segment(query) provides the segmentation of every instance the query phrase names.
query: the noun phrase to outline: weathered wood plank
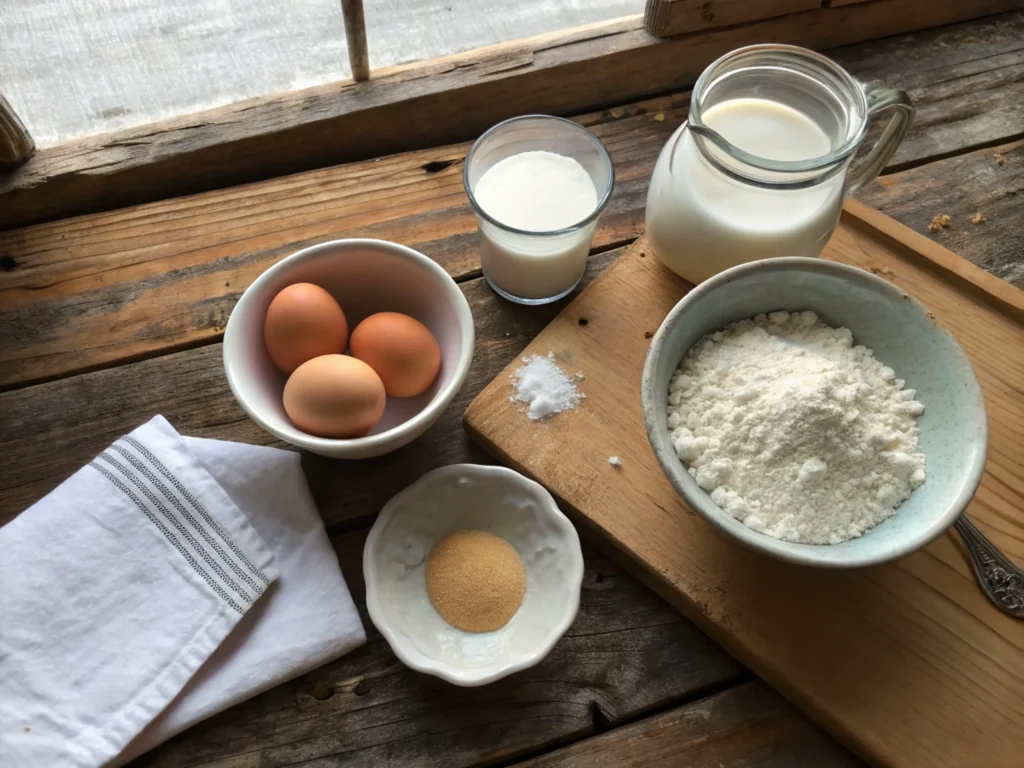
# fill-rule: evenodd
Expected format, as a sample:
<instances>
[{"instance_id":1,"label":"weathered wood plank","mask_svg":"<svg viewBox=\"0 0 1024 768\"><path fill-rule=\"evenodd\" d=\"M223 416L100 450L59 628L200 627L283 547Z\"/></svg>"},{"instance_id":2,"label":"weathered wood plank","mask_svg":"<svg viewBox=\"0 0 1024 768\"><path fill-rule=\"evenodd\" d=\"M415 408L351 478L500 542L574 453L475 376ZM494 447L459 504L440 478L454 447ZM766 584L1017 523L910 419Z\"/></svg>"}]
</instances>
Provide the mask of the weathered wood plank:
<instances>
[{"instance_id":1,"label":"weathered wood plank","mask_svg":"<svg viewBox=\"0 0 1024 768\"><path fill-rule=\"evenodd\" d=\"M663 37L723 26L772 18L794 12L815 9L824 4L821 0L647 0L644 15L645 28L653 35Z\"/></svg>"},{"instance_id":2,"label":"weathered wood plank","mask_svg":"<svg viewBox=\"0 0 1024 768\"><path fill-rule=\"evenodd\" d=\"M718 768L724 766L750 768L779 768L794 766L812 766L816 768L849 768L862 765L859 760L829 739L776 693L761 682L751 682L586 740L535 759L516 764L516 768Z\"/></svg>"},{"instance_id":3,"label":"weathered wood plank","mask_svg":"<svg viewBox=\"0 0 1024 768\"><path fill-rule=\"evenodd\" d=\"M1024 289L1024 257L1021 226L1024 221L1024 140L981 150L882 177L861 191L857 198L877 208L1010 283ZM950 225L933 232L929 229L936 215L950 215Z\"/></svg>"},{"instance_id":4,"label":"weathered wood plank","mask_svg":"<svg viewBox=\"0 0 1024 768\"><path fill-rule=\"evenodd\" d=\"M359 236L381 237L418 247L460 279L478 269L474 219L461 187L461 161L468 146L463 143L117 211L0 233L0 254L5 271L0 273L0 387L10 387L197 344L219 336L237 295L263 270L298 247L336 237ZM924 116L894 161L901 165L918 165L934 152L944 156L979 142L1003 141L1021 131L1024 79L1015 74L1024 69L1024 13L1020 13L893 41L881 41L833 51L832 55L862 79L879 79L907 87ZM657 155L672 130L685 118L689 98L683 93L579 117L607 144L617 168L616 192L596 234L598 247L629 241L641 232L647 182ZM959 116L956 131L933 123L941 113ZM980 87L979 77L993 87Z\"/></svg>"},{"instance_id":5,"label":"weathered wood plank","mask_svg":"<svg viewBox=\"0 0 1024 768\"><path fill-rule=\"evenodd\" d=\"M1005 142L1024 135L1024 15L1016 13L933 31L924 35L889 38L830 52L835 59L865 83L879 82L908 91L916 109L916 116L910 132L889 165L890 172L925 163L981 145Z\"/></svg>"},{"instance_id":6,"label":"weathered wood plank","mask_svg":"<svg viewBox=\"0 0 1024 768\"><path fill-rule=\"evenodd\" d=\"M462 162L469 145L463 144L386 158L198 196L1 233L0 249L10 270L0 273L0 323L5 341L0 347L0 387L39 380L116 361L195 344L221 335L231 307L245 288L269 266L302 246L339 237L379 237L413 246L440 262L454 277L462 279L479 268L475 220L462 187ZM656 153L667 138L670 122L654 120L669 115L673 124L683 119L688 98L684 95L582 118L606 143L617 166L617 187L594 240L596 248L626 242L639 235L646 187Z\"/></svg>"},{"instance_id":7,"label":"weathered wood plank","mask_svg":"<svg viewBox=\"0 0 1024 768\"><path fill-rule=\"evenodd\" d=\"M501 119L525 112L568 114L684 88L712 59L736 47L766 40L823 49L953 23L1023 7L1020 0L889 0L845 7L822 8L678 38L654 39L643 29L641 16L503 45L379 73L366 83L339 83L255 100L47 148L19 169L0 178L0 229L75 213L107 209L354 160L470 138Z\"/></svg>"},{"instance_id":8,"label":"weathered wood plank","mask_svg":"<svg viewBox=\"0 0 1024 768\"><path fill-rule=\"evenodd\" d=\"M223 373L220 343L178 353L0 394L0 455L4 460L0 481L0 526L41 497L121 435L160 412L182 433L250 443L285 446L250 420L233 399ZM491 463L481 450L471 445L461 426L462 414L472 398L530 342L570 299L543 307L523 307L500 299L478 278L461 284L475 317L477 339L473 363L462 391L436 425L412 445L376 460L341 462L313 455L303 455L304 468L326 524L330 527L367 522L393 493L434 467L462 461ZM620 250L592 257L584 286L616 258Z\"/></svg>"},{"instance_id":9,"label":"weathered wood plank","mask_svg":"<svg viewBox=\"0 0 1024 768\"><path fill-rule=\"evenodd\" d=\"M317 766L457 768L497 762L577 739L679 701L711 687L728 685L745 674L738 664L666 604L587 546L585 553L585 575L578 618L542 664L484 688L462 689L403 667L366 617L361 560L365 529L335 538L339 560L369 633L368 645L339 660L231 709L191 729L134 763L138 767L278 768L315 762ZM753 722L777 718L778 703L765 695L745 703L744 715Z\"/></svg>"}]
</instances>

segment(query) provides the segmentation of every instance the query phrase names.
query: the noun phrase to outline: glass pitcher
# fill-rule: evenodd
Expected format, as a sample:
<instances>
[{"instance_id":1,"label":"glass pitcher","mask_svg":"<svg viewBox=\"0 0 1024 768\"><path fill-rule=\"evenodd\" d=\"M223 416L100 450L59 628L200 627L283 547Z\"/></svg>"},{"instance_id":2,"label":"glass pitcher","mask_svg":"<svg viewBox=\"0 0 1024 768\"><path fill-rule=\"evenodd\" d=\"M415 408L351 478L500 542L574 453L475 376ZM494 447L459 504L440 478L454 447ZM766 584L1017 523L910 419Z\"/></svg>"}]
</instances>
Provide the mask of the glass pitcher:
<instances>
[{"instance_id":1,"label":"glass pitcher","mask_svg":"<svg viewBox=\"0 0 1024 768\"><path fill-rule=\"evenodd\" d=\"M912 121L915 112L905 92L885 87L864 88L836 63L812 51L787 45L754 45L728 53L706 68L694 87L688 120L670 138L656 162L647 197L646 232L651 247L664 265L694 284L739 263L779 256L819 256L837 224L844 196L876 177L897 149ZM871 117L885 111L893 114L879 141L851 171L851 162L867 134Z\"/></svg>"}]
</instances>

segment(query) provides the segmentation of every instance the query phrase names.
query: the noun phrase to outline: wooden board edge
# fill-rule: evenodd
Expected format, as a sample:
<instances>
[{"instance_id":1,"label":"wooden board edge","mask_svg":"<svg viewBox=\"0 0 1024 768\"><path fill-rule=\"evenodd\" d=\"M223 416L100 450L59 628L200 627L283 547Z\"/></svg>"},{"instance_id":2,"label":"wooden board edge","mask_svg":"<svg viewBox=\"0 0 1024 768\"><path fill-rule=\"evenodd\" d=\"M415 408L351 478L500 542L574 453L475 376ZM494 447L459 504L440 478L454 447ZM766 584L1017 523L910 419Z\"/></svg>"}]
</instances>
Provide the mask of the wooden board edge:
<instances>
[{"instance_id":1,"label":"wooden board edge","mask_svg":"<svg viewBox=\"0 0 1024 768\"><path fill-rule=\"evenodd\" d=\"M1008 315L1018 322L1024 322L1024 291L999 278L944 247L936 242L877 210L853 198L844 200L843 216L857 220L860 226L870 228L886 239L899 244L904 257L919 263L924 259L931 267L960 282L966 283L986 297L986 301L1001 312Z\"/></svg>"},{"instance_id":2,"label":"wooden board edge","mask_svg":"<svg viewBox=\"0 0 1024 768\"><path fill-rule=\"evenodd\" d=\"M687 87L713 58L737 47L769 39L814 48L830 48L964 21L1020 8L1020 0L886 0L834 8L818 8L768 19L671 38L654 38L645 31L641 15L503 44L463 54L378 72L369 81L336 83L262 98L43 148L28 163L0 177L0 225L2 229L237 184L402 151L471 139L497 121L524 112L579 113Z\"/></svg>"}]
</instances>

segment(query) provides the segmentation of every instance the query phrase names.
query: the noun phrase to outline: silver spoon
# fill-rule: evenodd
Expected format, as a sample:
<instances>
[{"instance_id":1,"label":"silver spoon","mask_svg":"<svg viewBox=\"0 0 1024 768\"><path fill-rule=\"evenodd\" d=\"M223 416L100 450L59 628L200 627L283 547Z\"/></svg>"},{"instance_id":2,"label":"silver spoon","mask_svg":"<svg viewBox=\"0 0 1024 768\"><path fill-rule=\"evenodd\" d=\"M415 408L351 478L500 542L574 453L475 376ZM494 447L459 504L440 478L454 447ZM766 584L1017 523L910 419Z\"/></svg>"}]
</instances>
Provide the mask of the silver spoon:
<instances>
[{"instance_id":1,"label":"silver spoon","mask_svg":"<svg viewBox=\"0 0 1024 768\"><path fill-rule=\"evenodd\" d=\"M963 541L978 582L988 597L1000 610L1014 618L1024 621L1024 572L1010 561L964 514L955 521L955 526Z\"/></svg>"}]
</instances>

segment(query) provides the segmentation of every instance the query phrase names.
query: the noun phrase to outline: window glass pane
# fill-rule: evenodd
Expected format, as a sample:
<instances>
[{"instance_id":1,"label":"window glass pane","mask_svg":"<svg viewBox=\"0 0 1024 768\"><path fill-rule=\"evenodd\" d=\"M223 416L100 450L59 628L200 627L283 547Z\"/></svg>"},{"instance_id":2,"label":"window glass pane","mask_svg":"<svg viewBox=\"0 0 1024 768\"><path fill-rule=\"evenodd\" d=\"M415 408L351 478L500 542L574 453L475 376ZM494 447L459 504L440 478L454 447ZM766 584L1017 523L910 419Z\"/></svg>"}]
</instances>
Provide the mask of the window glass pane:
<instances>
[{"instance_id":1,"label":"window glass pane","mask_svg":"<svg viewBox=\"0 0 1024 768\"><path fill-rule=\"evenodd\" d=\"M88 133L102 132L263 95L349 78L350 74L339 0L0 0L0 88L41 146ZM644 0L364 0L371 64L375 68L429 58L640 12Z\"/></svg>"}]
</instances>

